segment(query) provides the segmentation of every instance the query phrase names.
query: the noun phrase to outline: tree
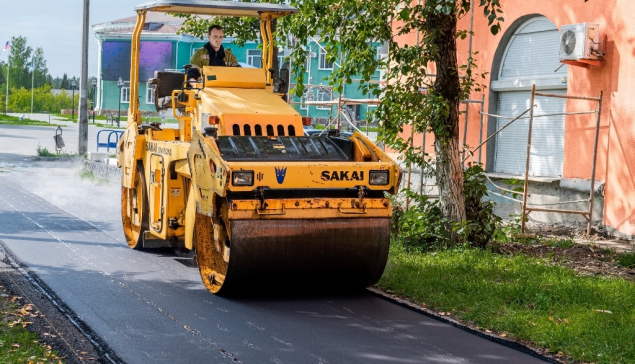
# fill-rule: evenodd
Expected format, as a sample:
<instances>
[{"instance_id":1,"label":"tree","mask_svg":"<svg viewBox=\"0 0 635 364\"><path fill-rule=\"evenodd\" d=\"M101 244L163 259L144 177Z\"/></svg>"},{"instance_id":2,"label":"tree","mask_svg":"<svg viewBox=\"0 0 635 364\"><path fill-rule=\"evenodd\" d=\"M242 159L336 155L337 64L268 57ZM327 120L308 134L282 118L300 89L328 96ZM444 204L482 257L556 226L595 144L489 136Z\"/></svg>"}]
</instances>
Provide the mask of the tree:
<instances>
[{"instance_id":1,"label":"tree","mask_svg":"<svg viewBox=\"0 0 635 364\"><path fill-rule=\"evenodd\" d=\"M7 88L6 87L6 68L7 64L3 61L0 60L0 86Z\"/></svg>"},{"instance_id":2,"label":"tree","mask_svg":"<svg viewBox=\"0 0 635 364\"><path fill-rule=\"evenodd\" d=\"M9 84L10 88L18 88L22 87L27 88L31 88L31 74L29 68L33 51L31 47L27 45L27 38L19 36L17 37L12 37L10 43L11 44L9 58L10 69Z\"/></svg>"},{"instance_id":3,"label":"tree","mask_svg":"<svg viewBox=\"0 0 635 364\"><path fill-rule=\"evenodd\" d=\"M70 89L70 83L69 81L66 73L64 73L64 74L59 87L65 90Z\"/></svg>"},{"instance_id":4,"label":"tree","mask_svg":"<svg viewBox=\"0 0 635 364\"><path fill-rule=\"evenodd\" d=\"M34 72L33 85L36 88L44 86L47 82L48 70L46 66L46 61L44 57L43 51L41 47L38 47L35 51L33 61L33 70L30 72Z\"/></svg>"},{"instance_id":5,"label":"tree","mask_svg":"<svg viewBox=\"0 0 635 364\"><path fill-rule=\"evenodd\" d=\"M290 4L301 10L297 15L280 19L278 23L278 41L283 44L296 38L300 42L292 42L293 72L297 85L293 92L300 97L303 91L305 51L302 46L306 39L318 37L325 46L329 63L338 60L341 65L330 74L329 82L336 92L342 92L344 82L350 85L352 78L362 78L359 87L366 93L371 93L382 98L376 114L382 125L380 138L394 149L403 154L407 162L423 165L422 149L413 147L411 134L402 139L403 127L409 125L414 133L431 132L435 135L435 173L439 191L440 210L447 229L466 220L465 199L463 185L463 173L459 145L459 102L478 86L474 79L472 57L468 61L472 66L458 65L456 39L467 37L467 30L457 30L458 20L470 12L471 0L419 0L408 3L401 0L366 1L354 0L315 0L311 1L291 0ZM500 0L479 0L492 31L495 35L500 29ZM387 86L383 87L369 81L378 68L386 69ZM404 44L397 41L398 36L415 33L420 41L415 44ZM373 43L386 44L389 50L387 57L381 60L377 56ZM459 242L459 234L452 234L453 243Z\"/></svg>"}]
</instances>

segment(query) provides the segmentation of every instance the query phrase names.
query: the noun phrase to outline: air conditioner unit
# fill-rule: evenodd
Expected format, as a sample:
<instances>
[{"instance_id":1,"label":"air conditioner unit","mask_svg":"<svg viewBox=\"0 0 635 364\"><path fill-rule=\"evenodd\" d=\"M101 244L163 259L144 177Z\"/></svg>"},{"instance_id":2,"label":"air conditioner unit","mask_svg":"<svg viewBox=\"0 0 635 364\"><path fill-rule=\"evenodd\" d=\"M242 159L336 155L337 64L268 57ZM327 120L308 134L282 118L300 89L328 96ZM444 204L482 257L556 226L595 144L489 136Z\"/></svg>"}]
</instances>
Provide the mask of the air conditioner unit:
<instances>
[{"instance_id":1,"label":"air conditioner unit","mask_svg":"<svg viewBox=\"0 0 635 364\"><path fill-rule=\"evenodd\" d=\"M583 59L592 60L600 60L605 54L599 50L600 36L599 25L594 23L580 23L578 24L563 25L561 28L560 47L560 60L579 60Z\"/></svg>"}]
</instances>

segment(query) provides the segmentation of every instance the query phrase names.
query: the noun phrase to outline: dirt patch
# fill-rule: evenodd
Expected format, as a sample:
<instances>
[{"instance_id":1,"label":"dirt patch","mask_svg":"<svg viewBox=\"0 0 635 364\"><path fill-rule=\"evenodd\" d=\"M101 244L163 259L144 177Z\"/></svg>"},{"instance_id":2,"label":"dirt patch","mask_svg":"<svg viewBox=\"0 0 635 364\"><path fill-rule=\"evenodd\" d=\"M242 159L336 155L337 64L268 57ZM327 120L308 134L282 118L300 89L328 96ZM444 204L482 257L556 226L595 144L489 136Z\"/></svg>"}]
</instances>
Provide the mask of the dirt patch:
<instances>
[{"instance_id":1,"label":"dirt patch","mask_svg":"<svg viewBox=\"0 0 635 364\"><path fill-rule=\"evenodd\" d=\"M623 278L632 281L635 277L635 269L621 267L617 258L617 254L609 250L591 246L573 244L569 247L556 246L545 244L494 243L491 248L496 252L507 255L520 254L530 256L543 258L552 265L556 265L568 267L574 269L577 273L587 276L611 276Z\"/></svg>"}]
</instances>

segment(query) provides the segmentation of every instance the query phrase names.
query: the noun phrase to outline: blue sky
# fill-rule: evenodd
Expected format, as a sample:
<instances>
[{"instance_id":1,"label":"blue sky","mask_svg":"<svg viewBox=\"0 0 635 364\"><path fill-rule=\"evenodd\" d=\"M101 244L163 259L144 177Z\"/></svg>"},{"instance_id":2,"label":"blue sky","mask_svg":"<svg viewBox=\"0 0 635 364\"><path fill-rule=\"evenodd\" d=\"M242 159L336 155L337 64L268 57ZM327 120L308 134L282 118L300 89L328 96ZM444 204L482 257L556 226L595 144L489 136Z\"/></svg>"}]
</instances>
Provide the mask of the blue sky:
<instances>
[{"instance_id":1,"label":"blue sky","mask_svg":"<svg viewBox=\"0 0 635 364\"><path fill-rule=\"evenodd\" d=\"M0 37L1 47L11 36L22 36L27 38L27 44L35 50L38 46L43 49L49 72L53 77L60 77L65 73L71 76L80 77L82 22L83 0L0 0ZM135 15L133 8L138 5L148 2L148 0L91 0L89 25L92 25ZM97 58L98 44L94 34L90 28L89 33L89 76L97 76ZM8 51L0 51L0 59L6 62Z\"/></svg>"}]
</instances>

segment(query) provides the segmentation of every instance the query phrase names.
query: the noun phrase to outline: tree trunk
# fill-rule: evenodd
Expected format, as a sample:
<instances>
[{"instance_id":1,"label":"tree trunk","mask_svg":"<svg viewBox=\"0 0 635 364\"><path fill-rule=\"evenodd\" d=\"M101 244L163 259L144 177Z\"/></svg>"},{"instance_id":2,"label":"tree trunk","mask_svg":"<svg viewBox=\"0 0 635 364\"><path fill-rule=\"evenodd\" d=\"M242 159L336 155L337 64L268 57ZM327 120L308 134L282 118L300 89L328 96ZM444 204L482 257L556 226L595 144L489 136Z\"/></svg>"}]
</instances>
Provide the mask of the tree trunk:
<instances>
[{"instance_id":1,"label":"tree trunk","mask_svg":"<svg viewBox=\"0 0 635 364\"><path fill-rule=\"evenodd\" d=\"M460 157L459 128L459 108L461 91L458 70L456 40L456 31L457 19L454 12L450 15L438 14L435 19L437 36L435 38L435 42L438 49L438 57L435 63L437 75L434 85L435 92L441 95L448 104L449 108L449 113L443 121L443 127L435 129L436 179L439 190L439 197L441 213L449 222L462 222L466 220L465 200L463 184L463 171ZM452 233L452 242L456 244L460 242L458 234Z\"/></svg>"}]
</instances>

